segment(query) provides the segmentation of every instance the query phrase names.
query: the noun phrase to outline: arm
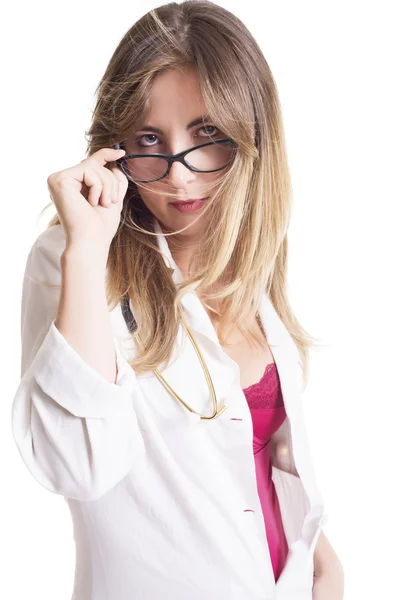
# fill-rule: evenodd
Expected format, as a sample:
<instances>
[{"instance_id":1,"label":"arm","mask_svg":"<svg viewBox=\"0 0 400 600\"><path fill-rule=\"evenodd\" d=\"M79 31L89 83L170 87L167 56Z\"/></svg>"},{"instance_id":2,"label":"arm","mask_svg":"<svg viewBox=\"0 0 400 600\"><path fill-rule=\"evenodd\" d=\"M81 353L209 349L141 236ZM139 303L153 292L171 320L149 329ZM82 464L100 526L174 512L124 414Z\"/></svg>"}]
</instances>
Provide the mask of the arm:
<instances>
[{"instance_id":1,"label":"arm","mask_svg":"<svg viewBox=\"0 0 400 600\"><path fill-rule=\"evenodd\" d=\"M312 600L343 600L344 588L344 574L342 566L338 557L323 531L320 532L314 552L314 580Z\"/></svg>"},{"instance_id":2,"label":"arm","mask_svg":"<svg viewBox=\"0 0 400 600\"><path fill-rule=\"evenodd\" d=\"M67 247L61 255L61 291L55 323L57 328L67 341L84 360L110 382L114 383L116 379L116 367L115 352L104 283L106 270L107 256L103 256L101 252L95 248L92 250L85 247Z\"/></svg>"},{"instance_id":3,"label":"arm","mask_svg":"<svg viewBox=\"0 0 400 600\"><path fill-rule=\"evenodd\" d=\"M114 342L103 290L104 274L102 267L89 266L89 260L72 253L62 260L63 243L61 226L57 226L42 234L32 248L27 261L23 284L21 320L21 344L22 348L21 379L12 404L12 430L15 442L25 465L36 480L51 492L79 500L87 501L99 498L116 485L133 467L138 456L144 454L144 442L136 419L135 402L137 382L134 372ZM115 382L115 359L118 366ZM96 348L91 336L100 347ZM56 319L62 332L56 327Z\"/></svg>"}]
</instances>

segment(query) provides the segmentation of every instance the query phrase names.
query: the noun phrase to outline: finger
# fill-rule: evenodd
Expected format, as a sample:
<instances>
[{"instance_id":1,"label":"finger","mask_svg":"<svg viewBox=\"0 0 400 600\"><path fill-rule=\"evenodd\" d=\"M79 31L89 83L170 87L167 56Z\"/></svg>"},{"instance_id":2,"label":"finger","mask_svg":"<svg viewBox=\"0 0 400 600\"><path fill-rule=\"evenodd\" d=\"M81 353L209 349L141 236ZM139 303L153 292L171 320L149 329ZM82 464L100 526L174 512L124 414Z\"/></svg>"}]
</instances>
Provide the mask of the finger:
<instances>
[{"instance_id":1,"label":"finger","mask_svg":"<svg viewBox=\"0 0 400 600\"><path fill-rule=\"evenodd\" d=\"M89 188L88 201L92 206L96 206L99 202L99 198L102 192L103 188L103 184L99 176L94 169L86 168L83 173L83 183Z\"/></svg>"},{"instance_id":2,"label":"finger","mask_svg":"<svg viewBox=\"0 0 400 600\"><path fill-rule=\"evenodd\" d=\"M111 148L102 148L89 157L94 159L102 166L109 162L112 162L120 158L125 154L125 150L120 149L118 150Z\"/></svg>"},{"instance_id":3,"label":"finger","mask_svg":"<svg viewBox=\"0 0 400 600\"><path fill-rule=\"evenodd\" d=\"M105 167L100 165L97 161L91 161L91 169L97 174L100 179L102 183L102 189L99 201L99 203L106 207L110 205L112 201L113 195L117 190L117 186L118 182L115 177L113 173L111 173L109 169Z\"/></svg>"},{"instance_id":4,"label":"finger","mask_svg":"<svg viewBox=\"0 0 400 600\"><path fill-rule=\"evenodd\" d=\"M99 167L104 181L105 191L105 197L111 202L109 203L114 203L118 201L119 197L119 183L117 178L113 172L107 167Z\"/></svg>"},{"instance_id":5,"label":"finger","mask_svg":"<svg viewBox=\"0 0 400 600\"><path fill-rule=\"evenodd\" d=\"M109 170L114 174L114 177L117 183L117 193L115 202L122 200L125 196L128 186L128 180L125 174L117 167L113 167Z\"/></svg>"},{"instance_id":6,"label":"finger","mask_svg":"<svg viewBox=\"0 0 400 600\"><path fill-rule=\"evenodd\" d=\"M118 202L120 198L120 179L119 175L120 171L118 167L106 167L102 169L107 172L107 176L110 178L112 187L111 201L114 203Z\"/></svg>"},{"instance_id":7,"label":"finger","mask_svg":"<svg viewBox=\"0 0 400 600\"><path fill-rule=\"evenodd\" d=\"M120 188L119 184L121 177L126 180L126 187L122 189L123 196L125 196L128 180L119 168L111 165L115 165L115 160L119 157L114 155L113 160L106 163L104 162L101 151L95 153L88 159L93 169L97 172L103 183L103 190L101 194L100 201L104 206L108 206L112 202L118 202L120 198ZM108 157L107 152L104 157ZM126 151L122 151L123 155ZM114 150L113 150L113 152L119 152ZM107 150L106 148L101 150Z\"/></svg>"}]
</instances>

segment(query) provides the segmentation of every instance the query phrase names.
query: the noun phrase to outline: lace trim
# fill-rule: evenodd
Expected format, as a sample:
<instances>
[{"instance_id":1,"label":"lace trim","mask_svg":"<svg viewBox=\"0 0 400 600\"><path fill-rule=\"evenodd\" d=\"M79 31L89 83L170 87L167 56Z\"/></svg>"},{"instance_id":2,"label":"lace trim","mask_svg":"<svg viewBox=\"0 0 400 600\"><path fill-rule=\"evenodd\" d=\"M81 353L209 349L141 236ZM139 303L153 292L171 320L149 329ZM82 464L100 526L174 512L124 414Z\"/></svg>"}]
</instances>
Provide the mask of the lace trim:
<instances>
[{"instance_id":1,"label":"lace trim","mask_svg":"<svg viewBox=\"0 0 400 600\"><path fill-rule=\"evenodd\" d=\"M276 408L284 405L280 384L278 372L275 363L268 363L263 375L259 382L257 382L243 389L250 408L253 409Z\"/></svg>"}]
</instances>

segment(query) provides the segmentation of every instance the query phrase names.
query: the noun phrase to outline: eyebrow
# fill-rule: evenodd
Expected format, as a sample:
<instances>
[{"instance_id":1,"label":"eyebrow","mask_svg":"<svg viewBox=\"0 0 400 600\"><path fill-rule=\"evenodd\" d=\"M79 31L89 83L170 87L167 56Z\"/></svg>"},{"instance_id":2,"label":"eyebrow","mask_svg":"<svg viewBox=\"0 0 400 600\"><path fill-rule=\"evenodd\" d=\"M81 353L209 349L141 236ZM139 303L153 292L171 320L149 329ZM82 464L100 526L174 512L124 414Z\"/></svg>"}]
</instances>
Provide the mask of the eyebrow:
<instances>
[{"instance_id":1,"label":"eyebrow","mask_svg":"<svg viewBox=\"0 0 400 600\"><path fill-rule=\"evenodd\" d=\"M197 125L212 120L210 116L208 114L201 117L198 117L193 120L187 125L186 129L188 130ZM144 124L136 131L141 131L145 130L147 131L151 131L155 133L163 134L164 133L161 129L154 127L150 125Z\"/></svg>"}]
</instances>

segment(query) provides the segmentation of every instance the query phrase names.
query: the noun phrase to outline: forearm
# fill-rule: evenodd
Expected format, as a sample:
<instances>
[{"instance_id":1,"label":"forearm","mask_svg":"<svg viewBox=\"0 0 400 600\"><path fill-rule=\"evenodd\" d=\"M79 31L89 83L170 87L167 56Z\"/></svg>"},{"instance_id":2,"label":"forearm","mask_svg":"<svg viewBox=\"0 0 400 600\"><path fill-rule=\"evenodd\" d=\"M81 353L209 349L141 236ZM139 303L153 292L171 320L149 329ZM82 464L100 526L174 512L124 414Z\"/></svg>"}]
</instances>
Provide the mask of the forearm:
<instances>
[{"instance_id":1,"label":"forearm","mask_svg":"<svg viewBox=\"0 0 400 600\"><path fill-rule=\"evenodd\" d=\"M92 367L109 381L114 383L116 379L116 367L115 352L105 289L105 279L107 259L105 251L78 247L67 247L61 257L61 286L59 303L55 323L56 327L78 354Z\"/></svg>"}]
</instances>

